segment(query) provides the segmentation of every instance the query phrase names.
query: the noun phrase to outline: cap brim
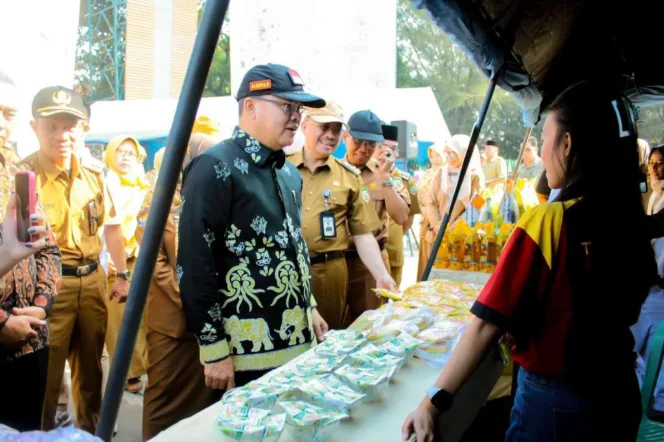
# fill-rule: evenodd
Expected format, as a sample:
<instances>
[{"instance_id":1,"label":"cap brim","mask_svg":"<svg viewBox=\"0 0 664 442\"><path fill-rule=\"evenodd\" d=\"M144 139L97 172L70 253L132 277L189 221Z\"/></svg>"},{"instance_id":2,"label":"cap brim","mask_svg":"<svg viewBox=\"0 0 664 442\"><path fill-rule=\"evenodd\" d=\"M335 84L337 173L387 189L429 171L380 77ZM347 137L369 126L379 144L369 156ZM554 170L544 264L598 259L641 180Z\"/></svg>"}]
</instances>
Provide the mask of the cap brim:
<instances>
[{"instance_id":1,"label":"cap brim","mask_svg":"<svg viewBox=\"0 0 664 442\"><path fill-rule=\"evenodd\" d=\"M323 124L330 123L339 123L348 130L348 126L343 119L333 116L327 115L308 115L304 115L317 123Z\"/></svg>"},{"instance_id":2,"label":"cap brim","mask_svg":"<svg viewBox=\"0 0 664 442\"><path fill-rule=\"evenodd\" d=\"M321 98L311 94L302 91L282 92L275 92L265 91L269 94L293 101L298 102L304 104L308 107L315 108L323 108L326 104L325 100Z\"/></svg>"},{"instance_id":3,"label":"cap brim","mask_svg":"<svg viewBox=\"0 0 664 442\"><path fill-rule=\"evenodd\" d=\"M350 135L355 138L359 140L363 140L375 142L381 142L385 141L385 138L381 135L370 133L365 132L357 131L351 129L349 132Z\"/></svg>"},{"instance_id":4,"label":"cap brim","mask_svg":"<svg viewBox=\"0 0 664 442\"><path fill-rule=\"evenodd\" d=\"M84 115L79 111L75 109L56 109L54 110L38 112L34 115L38 118L44 118L56 115L63 114L70 115L80 119L86 119Z\"/></svg>"}]
</instances>

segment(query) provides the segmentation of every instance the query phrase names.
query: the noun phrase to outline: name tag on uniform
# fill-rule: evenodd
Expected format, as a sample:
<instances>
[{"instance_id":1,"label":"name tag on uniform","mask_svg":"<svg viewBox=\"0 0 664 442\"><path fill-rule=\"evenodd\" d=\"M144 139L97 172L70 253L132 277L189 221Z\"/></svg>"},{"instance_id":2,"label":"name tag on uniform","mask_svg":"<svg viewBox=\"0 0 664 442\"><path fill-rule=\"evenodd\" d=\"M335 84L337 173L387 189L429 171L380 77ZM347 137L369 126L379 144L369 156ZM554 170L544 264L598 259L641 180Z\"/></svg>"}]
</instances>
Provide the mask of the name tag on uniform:
<instances>
[{"instance_id":1,"label":"name tag on uniform","mask_svg":"<svg viewBox=\"0 0 664 442\"><path fill-rule=\"evenodd\" d=\"M320 214L320 226L322 239L327 240L336 239L337 237L335 214L330 211L325 211Z\"/></svg>"}]
</instances>

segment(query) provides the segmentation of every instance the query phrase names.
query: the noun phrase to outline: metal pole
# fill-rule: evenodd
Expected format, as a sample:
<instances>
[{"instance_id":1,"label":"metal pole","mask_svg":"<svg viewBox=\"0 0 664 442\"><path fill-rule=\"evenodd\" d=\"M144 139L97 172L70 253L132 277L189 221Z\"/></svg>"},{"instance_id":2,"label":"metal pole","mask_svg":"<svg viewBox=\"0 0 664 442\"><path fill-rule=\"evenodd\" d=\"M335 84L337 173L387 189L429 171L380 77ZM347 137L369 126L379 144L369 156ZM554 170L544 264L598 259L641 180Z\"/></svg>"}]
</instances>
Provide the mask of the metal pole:
<instances>
[{"instance_id":1,"label":"metal pole","mask_svg":"<svg viewBox=\"0 0 664 442\"><path fill-rule=\"evenodd\" d=\"M105 441L110 442L118 413L129 367L158 252L162 242L163 234L175 191L192 128L229 3L229 0L207 0L206 6L195 42L168 139L165 156L155 189L152 206L150 210L140 253L132 280L108 382L104 397L96 435Z\"/></svg>"},{"instance_id":2,"label":"metal pole","mask_svg":"<svg viewBox=\"0 0 664 442\"><path fill-rule=\"evenodd\" d=\"M522 161L523 156L526 145L527 142L530 137L532 132L532 128L528 127L526 130L526 134L525 134L523 142L520 151L512 176L513 187L515 185L516 179L519 167Z\"/></svg>"},{"instance_id":3,"label":"metal pole","mask_svg":"<svg viewBox=\"0 0 664 442\"><path fill-rule=\"evenodd\" d=\"M487 113L493 94L495 90L498 76L496 72L492 78L477 120L472 130L466 155L461 168L458 181L448 208L442 220L440 228L421 278L422 282L428 280L432 268L436 258L437 253L450 220L451 213L457 201L460 190L472 157L473 152Z\"/></svg>"}]
</instances>

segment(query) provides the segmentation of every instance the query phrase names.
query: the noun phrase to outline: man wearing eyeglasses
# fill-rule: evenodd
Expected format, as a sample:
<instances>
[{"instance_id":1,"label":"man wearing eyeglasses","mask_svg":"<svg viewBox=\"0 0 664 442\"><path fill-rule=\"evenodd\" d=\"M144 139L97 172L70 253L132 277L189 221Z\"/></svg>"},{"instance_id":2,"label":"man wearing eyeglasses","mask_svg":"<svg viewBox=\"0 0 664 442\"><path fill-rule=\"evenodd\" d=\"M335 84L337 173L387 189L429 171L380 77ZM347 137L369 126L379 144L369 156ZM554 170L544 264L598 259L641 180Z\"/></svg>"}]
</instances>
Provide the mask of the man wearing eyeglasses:
<instances>
[{"instance_id":1,"label":"man wearing eyeglasses","mask_svg":"<svg viewBox=\"0 0 664 442\"><path fill-rule=\"evenodd\" d=\"M107 326L107 310L104 298L106 293L106 276L99 263L99 258L102 248L100 230L104 225L105 238L115 262L124 261L124 245L120 225L112 225L108 221L115 213L101 174L85 166L74 153L81 135L80 121L88 119L89 114L81 96L67 88L57 86L44 88L33 99L32 112L34 119L31 124L39 142L39 151L25 158L20 166L35 172L39 199L42 203L62 254L62 283L49 317L50 340L48 372L43 412L43 429L48 430L53 428L65 361L69 360L72 371L72 388L78 427L91 433L95 432L101 406L102 380L101 360ZM118 278L112 289L117 294L126 298L129 285L128 281ZM122 256L116 254L111 250L120 250Z\"/></svg>"},{"instance_id":2,"label":"man wearing eyeglasses","mask_svg":"<svg viewBox=\"0 0 664 442\"><path fill-rule=\"evenodd\" d=\"M389 274L378 282L360 259L356 246L352 245L346 253L346 258L349 272L348 313L345 326L350 324L365 311L379 307L382 302L371 290L376 287L388 287L392 290L399 290L389 273L389 259L385 247L388 234L388 222L390 217L401 226L408 222L410 195L404 185L398 190L392 178L392 171L395 161L395 156L391 149L383 144L385 140L380 119L371 110L363 110L352 115L348 121L349 131L343 136L347 149L346 161L360 170L362 179L368 191L382 226L373 232L380 248L384 264Z\"/></svg>"},{"instance_id":3,"label":"man wearing eyeglasses","mask_svg":"<svg viewBox=\"0 0 664 442\"><path fill-rule=\"evenodd\" d=\"M325 107L325 101L304 91L301 75L285 66L269 64L252 67L242 80L238 93L240 120L231 138L209 149L191 161L183 174L182 209L178 233L179 247L176 272L188 327L197 339L207 387L221 391L245 384L282 365L310 349L317 338L321 341L328 327L317 311L312 294L309 255L302 231L302 178L295 167L287 161L283 148L291 144L301 119L300 110L302 104L315 108Z\"/></svg>"},{"instance_id":4,"label":"man wearing eyeglasses","mask_svg":"<svg viewBox=\"0 0 664 442\"><path fill-rule=\"evenodd\" d=\"M369 192L361 180L359 170L345 162L334 158L332 154L339 144L345 125L343 111L336 103L328 101L326 107L318 109L308 108L303 115L302 129L305 139L303 148L288 157L289 161L296 166L303 178L303 235L309 248L312 267L312 287L318 304L317 308L333 330L343 327L343 316L346 310L346 295L348 287L348 270L344 253L349 247L352 239L362 261L383 287L389 288L389 275L383 262L380 250L372 232L379 229L381 225L370 198Z\"/></svg>"}]
</instances>

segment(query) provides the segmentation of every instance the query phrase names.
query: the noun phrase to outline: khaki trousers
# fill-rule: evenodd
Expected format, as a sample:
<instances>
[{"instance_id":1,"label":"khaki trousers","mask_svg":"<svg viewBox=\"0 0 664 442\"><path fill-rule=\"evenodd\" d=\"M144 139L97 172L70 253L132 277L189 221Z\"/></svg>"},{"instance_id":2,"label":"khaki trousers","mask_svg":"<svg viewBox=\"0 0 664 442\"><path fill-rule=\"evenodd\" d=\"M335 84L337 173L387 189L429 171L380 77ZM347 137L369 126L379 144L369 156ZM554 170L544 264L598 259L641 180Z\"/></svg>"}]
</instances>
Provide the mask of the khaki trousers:
<instances>
[{"instance_id":1,"label":"khaki trousers","mask_svg":"<svg viewBox=\"0 0 664 442\"><path fill-rule=\"evenodd\" d=\"M348 284L348 272L346 260L343 257L330 260L324 263L319 263L312 265L312 279L313 295L316 301L318 311L327 323L330 329L339 329L343 327L343 318L346 307L346 296Z\"/></svg>"},{"instance_id":2,"label":"khaki trousers","mask_svg":"<svg viewBox=\"0 0 664 442\"><path fill-rule=\"evenodd\" d=\"M147 337L149 363L147 368L148 380L144 394L143 411L143 439L148 440L180 421L195 414L213 404L218 396L215 391L205 386L204 368L199 360L199 348L193 336L189 338L174 338L152 330L148 330Z\"/></svg>"},{"instance_id":3,"label":"khaki trousers","mask_svg":"<svg viewBox=\"0 0 664 442\"><path fill-rule=\"evenodd\" d=\"M49 319L50 344L48 373L43 412L43 430L50 430L54 428L54 422L65 364L68 359L72 374L72 393L78 428L94 434L99 417L102 393L102 375L101 360L107 324L107 311L104 299L106 292L106 276L100 267L95 273L82 277L63 277L62 284L51 311Z\"/></svg>"},{"instance_id":4,"label":"khaki trousers","mask_svg":"<svg viewBox=\"0 0 664 442\"><path fill-rule=\"evenodd\" d=\"M344 327L347 327L354 322L364 311L376 309L384 303L384 298L378 298L372 289L376 288L376 281L358 256L346 257L348 272L348 294L347 298L348 312L344 321ZM386 268L390 273L390 265L388 255L386 250L382 250L381 255Z\"/></svg>"},{"instance_id":5,"label":"khaki trousers","mask_svg":"<svg viewBox=\"0 0 664 442\"><path fill-rule=\"evenodd\" d=\"M108 277L108 292L106 297L106 301L108 312L108 327L106 335L106 345L112 362L121 326L123 314L126 303L119 303L110 300L110 290L116 278L115 274ZM146 325L146 315L147 309L144 309L143 315L136 340L136 344L134 350L128 374L128 379L138 378L146 374L147 360ZM136 263L136 258L127 260L127 268L132 274Z\"/></svg>"}]
</instances>

